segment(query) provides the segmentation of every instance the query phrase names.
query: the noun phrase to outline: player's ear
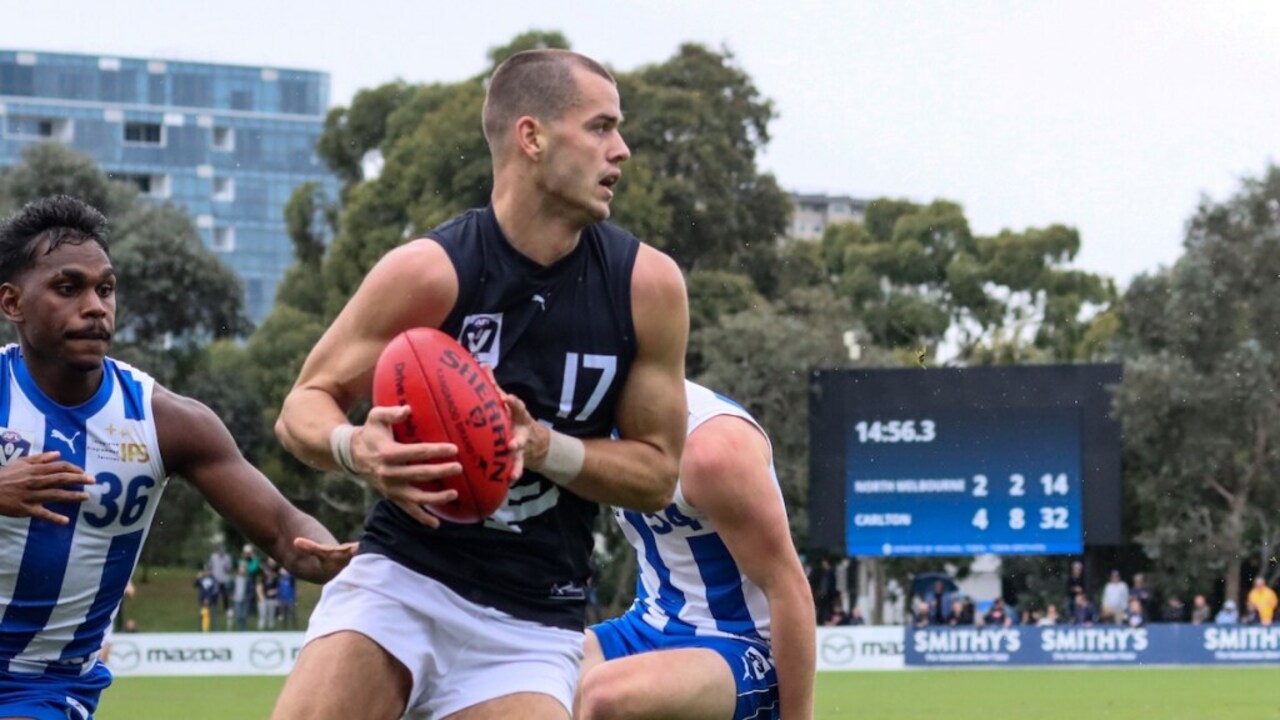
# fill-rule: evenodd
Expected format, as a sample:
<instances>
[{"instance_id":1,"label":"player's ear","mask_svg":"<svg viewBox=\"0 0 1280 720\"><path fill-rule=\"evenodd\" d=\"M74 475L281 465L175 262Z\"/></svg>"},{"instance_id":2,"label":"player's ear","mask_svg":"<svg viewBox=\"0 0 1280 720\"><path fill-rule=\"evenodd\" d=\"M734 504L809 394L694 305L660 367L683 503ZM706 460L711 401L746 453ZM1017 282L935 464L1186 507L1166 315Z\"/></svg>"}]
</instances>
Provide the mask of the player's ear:
<instances>
[{"instance_id":1,"label":"player's ear","mask_svg":"<svg viewBox=\"0 0 1280 720\"><path fill-rule=\"evenodd\" d=\"M21 288L12 282L6 282L0 285L0 312L2 312L7 320L14 323L21 323L23 320L20 304Z\"/></svg>"},{"instance_id":2,"label":"player's ear","mask_svg":"<svg viewBox=\"0 0 1280 720\"><path fill-rule=\"evenodd\" d=\"M515 135L518 152L533 161L539 160L545 151L546 145L546 137L545 128L539 120L531 116L521 116L516 122L515 129Z\"/></svg>"}]
</instances>

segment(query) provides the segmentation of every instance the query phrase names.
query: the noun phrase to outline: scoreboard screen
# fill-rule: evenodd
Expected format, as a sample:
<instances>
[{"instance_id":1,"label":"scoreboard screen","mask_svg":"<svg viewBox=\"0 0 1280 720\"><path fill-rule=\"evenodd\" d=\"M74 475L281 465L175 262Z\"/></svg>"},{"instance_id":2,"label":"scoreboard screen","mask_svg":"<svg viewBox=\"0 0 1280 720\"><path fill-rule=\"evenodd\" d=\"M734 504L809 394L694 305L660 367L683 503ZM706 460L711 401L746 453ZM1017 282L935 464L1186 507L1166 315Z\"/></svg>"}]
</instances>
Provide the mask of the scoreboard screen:
<instances>
[{"instance_id":1,"label":"scoreboard screen","mask_svg":"<svg viewBox=\"0 0 1280 720\"><path fill-rule=\"evenodd\" d=\"M1114 544L1120 540L1119 426L1109 417L1110 388L1119 382L1119 365L1076 365L922 370L859 370L814 372L811 408L811 539L815 545L853 556L1008 554L1079 554L1086 544Z\"/></svg>"}]
</instances>

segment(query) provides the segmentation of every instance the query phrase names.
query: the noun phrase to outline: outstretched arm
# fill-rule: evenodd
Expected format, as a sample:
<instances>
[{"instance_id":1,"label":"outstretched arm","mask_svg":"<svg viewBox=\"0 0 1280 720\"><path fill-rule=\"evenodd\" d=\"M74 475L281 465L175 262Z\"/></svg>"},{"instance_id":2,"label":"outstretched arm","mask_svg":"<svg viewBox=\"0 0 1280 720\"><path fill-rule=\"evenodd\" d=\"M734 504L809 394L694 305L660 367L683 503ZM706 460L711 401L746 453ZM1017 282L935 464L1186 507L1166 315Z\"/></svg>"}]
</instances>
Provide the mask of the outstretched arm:
<instances>
[{"instance_id":1,"label":"outstretched arm","mask_svg":"<svg viewBox=\"0 0 1280 720\"><path fill-rule=\"evenodd\" d=\"M315 582L325 582L338 572L354 552L354 545L338 548L334 536L317 521L291 504L272 483L245 459L222 421L206 405L157 386L152 405L154 411L161 455L167 470L182 476L192 483L216 510L249 538L297 576ZM295 547L295 539L305 539L333 551L318 551Z\"/></svg>"},{"instance_id":2,"label":"outstretched arm","mask_svg":"<svg viewBox=\"0 0 1280 720\"><path fill-rule=\"evenodd\" d=\"M637 340L637 353L619 398L616 422L619 440L599 439L581 442L582 453L576 472L557 480L571 491L589 500L644 511L655 511L669 505L675 486L687 423L687 408L684 381L684 363L689 331L688 301L682 275L672 259L642 244L632 274L632 314ZM553 431L540 424L531 422L520 403L515 401L513 418L518 426L529 425L530 433L524 456L526 466L556 480L549 465Z\"/></svg>"},{"instance_id":3,"label":"outstretched arm","mask_svg":"<svg viewBox=\"0 0 1280 720\"><path fill-rule=\"evenodd\" d=\"M770 609L773 658L778 675L781 718L812 718L816 659L814 606L809 586L791 538L781 492L771 472L771 453L768 441L755 425L735 416L719 416L705 422L689 436L681 466L681 486L684 499L707 515L743 573L765 593Z\"/></svg>"}]
</instances>

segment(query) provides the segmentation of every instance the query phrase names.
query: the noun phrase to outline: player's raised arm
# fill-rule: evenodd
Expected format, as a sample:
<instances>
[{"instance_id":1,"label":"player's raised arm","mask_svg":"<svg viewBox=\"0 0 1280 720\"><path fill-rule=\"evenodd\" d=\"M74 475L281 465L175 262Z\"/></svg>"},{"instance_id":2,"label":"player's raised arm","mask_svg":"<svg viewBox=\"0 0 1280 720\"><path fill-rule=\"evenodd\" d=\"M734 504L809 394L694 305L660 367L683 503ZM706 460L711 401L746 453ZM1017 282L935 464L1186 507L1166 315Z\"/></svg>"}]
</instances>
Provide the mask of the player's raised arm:
<instances>
[{"instance_id":1,"label":"player's raised arm","mask_svg":"<svg viewBox=\"0 0 1280 720\"><path fill-rule=\"evenodd\" d=\"M374 408L363 426L348 427L346 411L370 394L373 371L380 353L398 333L415 326L439 327L449 312L457 296L457 277L445 252L434 240L420 239L390 251L377 263L307 357L297 381L285 400L275 430L282 444L299 459L316 468L347 471L367 478L384 494L425 524L434 526L439 522L418 506L449 501L454 493L429 493L407 484L457 474L461 468L457 463L423 463L456 454L455 446L443 444L397 444L389 427L404 418L408 408Z\"/></svg>"},{"instance_id":2,"label":"player's raised arm","mask_svg":"<svg viewBox=\"0 0 1280 720\"><path fill-rule=\"evenodd\" d=\"M156 386L153 401L160 455L168 471L181 475L202 493L214 509L230 521L249 538L297 576L313 582L325 582L341 569L354 551L353 547L343 552L304 552L295 547L295 540L302 538L321 548L339 550L339 545L333 535L316 520L291 504L272 483L245 459L222 421L204 404Z\"/></svg>"},{"instance_id":3,"label":"player's raised arm","mask_svg":"<svg viewBox=\"0 0 1280 720\"><path fill-rule=\"evenodd\" d=\"M740 418L725 415L708 420L690 435L682 463L681 486L685 501L708 515L725 545L744 575L764 592L769 606L772 653L778 677L781 718L813 718L816 652L814 641L815 614L811 591L791 538L781 491L771 473L771 452L767 439L754 425Z\"/></svg>"},{"instance_id":4,"label":"player's raised arm","mask_svg":"<svg viewBox=\"0 0 1280 720\"><path fill-rule=\"evenodd\" d=\"M632 276L632 312L637 341L636 356L619 400L616 418L619 440L600 439L580 441L535 424L525 454L526 465L588 500L646 511L658 510L670 503L677 479L687 420L684 368L689 329L688 301L683 278L676 264L667 256L646 245L640 245Z\"/></svg>"}]
</instances>

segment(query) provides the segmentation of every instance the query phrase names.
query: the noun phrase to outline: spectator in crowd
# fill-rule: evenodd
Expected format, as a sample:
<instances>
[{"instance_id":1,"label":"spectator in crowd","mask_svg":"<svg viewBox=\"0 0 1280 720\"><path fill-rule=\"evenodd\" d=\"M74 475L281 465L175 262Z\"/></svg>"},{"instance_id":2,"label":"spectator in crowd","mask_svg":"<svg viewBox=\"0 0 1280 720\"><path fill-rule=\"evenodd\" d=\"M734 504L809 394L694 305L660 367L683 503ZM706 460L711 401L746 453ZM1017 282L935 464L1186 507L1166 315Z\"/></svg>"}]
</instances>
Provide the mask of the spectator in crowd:
<instances>
[{"instance_id":1,"label":"spectator in crowd","mask_svg":"<svg viewBox=\"0 0 1280 720\"><path fill-rule=\"evenodd\" d=\"M929 622L933 625L948 625L952 619L954 603L956 599L947 591L946 584L941 580L936 580L927 598L929 606Z\"/></svg>"},{"instance_id":2,"label":"spectator in crowd","mask_svg":"<svg viewBox=\"0 0 1280 720\"><path fill-rule=\"evenodd\" d=\"M983 624L988 626L1001 627L1009 627L1014 625L1012 615L1004 602L1003 598L997 597L992 604L983 618Z\"/></svg>"},{"instance_id":3,"label":"spectator in crowd","mask_svg":"<svg viewBox=\"0 0 1280 720\"><path fill-rule=\"evenodd\" d=\"M836 606L838 591L836 587L836 575L832 563L824 556L813 570L810 579L810 586L815 602L816 617L821 618L829 617Z\"/></svg>"},{"instance_id":4,"label":"spectator in crowd","mask_svg":"<svg viewBox=\"0 0 1280 720\"><path fill-rule=\"evenodd\" d=\"M1133 578L1133 582L1130 592L1130 596L1138 599L1142 606L1143 617L1149 617L1152 611L1152 596L1151 591L1145 581L1145 575L1141 573L1136 573Z\"/></svg>"},{"instance_id":5,"label":"spectator in crowd","mask_svg":"<svg viewBox=\"0 0 1280 720\"><path fill-rule=\"evenodd\" d=\"M1240 622L1239 612L1236 601L1231 599L1227 599L1220 610L1215 617L1214 622L1221 625L1233 625Z\"/></svg>"},{"instance_id":6,"label":"spectator in crowd","mask_svg":"<svg viewBox=\"0 0 1280 720\"><path fill-rule=\"evenodd\" d=\"M1198 594L1194 596L1190 622L1197 625L1209 623L1212 619L1212 610L1209 605L1206 598L1203 594Z\"/></svg>"},{"instance_id":7,"label":"spectator in crowd","mask_svg":"<svg viewBox=\"0 0 1280 720\"><path fill-rule=\"evenodd\" d=\"M212 630L212 613L217 604L219 592L217 584L208 567L201 567L193 585L197 591L199 614L199 621L198 625L200 632L207 633Z\"/></svg>"},{"instance_id":8,"label":"spectator in crowd","mask_svg":"<svg viewBox=\"0 0 1280 720\"><path fill-rule=\"evenodd\" d=\"M1093 626L1098 620L1096 610L1089 599L1086 593L1082 591L1075 595L1072 613L1072 624L1082 626Z\"/></svg>"},{"instance_id":9,"label":"spectator in crowd","mask_svg":"<svg viewBox=\"0 0 1280 720\"><path fill-rule=\"evenodd\" d=\"M99 661L105 664L110 664L110 656L114 638L116 621L119 613L124 606L124 599L133 597L135 593L135 588L131 580L126 582L126 587L121 602L106 629L102 642L98 657Z\"/></svg>"},{"instance_id":10,"label":"spectator in crowd","mask_svg":"<svg viewBox=\"0 0 1280 720\"><path fill-rule=\"evenodd\" d=\"M823 624L827 626L844 626L849 625L849 617L841 608L837 607L832 612Z\"/></svg>"},{"instance_id":11,"label":"spectator in crowd","mask_svg":"<svg viewBox=\"0 0 1280 720\"><path fill-rule=\"evenodd\" d=\"M254 590L254 586L248 573L248 563L242 560L237 566L236 573L233 577L231 597L236 629L242 631L247 630L247 621Z\"/></svg>"},{"instance_id":12,"label":"spectator in crowd","mask_svg":"<svg viewBox=\"0 0 1280 720\"><path fill-rule=\"evenodd\" d=\"M127 618L123 624L122 631L126 633L138 633L138 625L136 620L132 618Z\"/></svg>"},{"instance_id":13,"label":"spectator in crowd","mask_svg":"<svg viewBox=\"0 0 1280 720\"><path fill-rule=\"evenodd\" d=\"M1046 608L1042 616L1035 620L1036 626L1051 626L1059 624L1061 620L1058 609L1056 604L1051 603Z\"/></svg>"},{"instance_id":14,"label":"spectator in crowd","mask_svg":"<svg viewBox=\"0 0 1280 720\"><path fill-rule=\"evenodd\" d=\"M132 601L136 594L136 588L131 579L126 582L125 590L121 599L120 604L112 621L112 629L120 623L119 618L125 617L127 605Z\"/></svg>"},{"instance_id":15,"label":"spectator in crowd","mask_svg":"<svg viewBox=\"0 0 1280 720\"><path fill-rule=\"evenodd\" d=\"M1185 622L1186 618L1185 605L1176 595L1171 595L1168 599L1162 611L1160 620L1165 623L1180 623Z\"/></svg>"},{"instance_id":16,"label":"spectator in crowd","mask_svg":"<svg viewBox=\"0 0 1280 720\"><path fill-rule=\"evenodd\" d=\"M270 561L261 566L261 571L257 580L256 591L258 602L258 630L274 629L276 624L276 612L279 590L279 575L275 563Z\"/></svg>"},{"instance_id":17,"label":"spectator in crowd","mask_svg":"<svg viewBox=\"0 0 1280 720\"><path fill-rule=\"evenodd\" d=\"M852 626L860 626L865 625L865 620L859 607L855 605L851 609L848 624Z\"/></svg>"},{"instance_id":18,"label":"spectator in crowd","mask_svg":"<svg viewBox=\"0 0 1280 720\"><path fill-rule=\"evenodd\" d=\"M297 618L296 603L297 597L294 577L286 568L280 568L278 576L278 614L281 628L288 630L297 630Z\"/></svg>"},{"instance_id":19,"label":"spectator in crowd","mask_svg":"<svg viewBox=\"0 0 1280 720\"><path fill-rule=\"evenodd\" d=\"M975 615L976 611L972 602L969 598L962 596L952 598L948 619L946 624L953 626L970 626L975 624Z\"/></svg>"},{"instance_id":20,"label":"spectator in crowd","mask_svg":"<svg viewBox=\"0 0 1280 720\"><path fill-rule=\"evenodd\" d=\"M913 623L915 627L919 628L928 627L931 623L931 605L925 598L916 597L913 601Z\"/></svg>"},{"instance_id":21,"label":"spectator in crowd","mask_svg":"<svg viewBox=\"0 0 1280 720\"><path fill-rule=\"evenodd\" d=\"M1247 598L1251 613L1256 615L1258 624L1271 625L1277 606L1277 594L1267 584L1264 576L1259 576L1254 580L1254 585Z\"/></svg>"},{"instance_id":22,"label":"spectator in crowd","mask_svg":"<svg viewBox=\"0 0 1280 720\"><path fill-rule=\"evenodd\" d=\"M1076 598L1082 594L1088 595L1088 589L1084 571L1084 564L1080 561L1073 561L1070 569L1065 588L1066 606L1068 614L1074 616Z\"/></svg>"},{"instance_id":23,"label":"spectator in crowd","mask_svg":"<svg viewBox=\"0 0 1280 720\"><path fill-rule=\"evenodd\" d=\"M1100 612L1100 620L1105 623L1123 623L1128 610L1130 590L1128 585L1123 580L1119 570L1112 570L1109 579L1103 590Z\"/></svg>"},{"instance_id":24,"label":"spectator in crowd","mask_svg":"<svg viewBox=\"0 0 1280 720\"><path fill-rule=\"evenodd\" d=\"M1141 601L1136 597L1130 597L1124 620L1125 624L1134 628L1142 626L1146 623L1146 611Z\"/></svg>"},{"instance_id":25,"label":"spectator in crowd","mask_svg":"<svg viewBox=\"0 0 1280 720\"><path fill-rule=\"evenodd\" d=\"M257 556L253 545L249 544L245 544L242 549L241 562L245 563L248 575L252 581L256 582L261 566L260 560Z\"/></svg>"},{"instance_id":26,"label":"spectator in crowd","mask_svg":"<svg viewBox=\"0 0 1280 720\"><path fill-rule=\"evenodd\" d=\"M207 563L214 579L218 583L219 597L222 611L230 617L232 612L230 604L231 579L234 572L234 564L230 555L223 546L218 546L211 554Z\"/></svg>"}]
</instances>

